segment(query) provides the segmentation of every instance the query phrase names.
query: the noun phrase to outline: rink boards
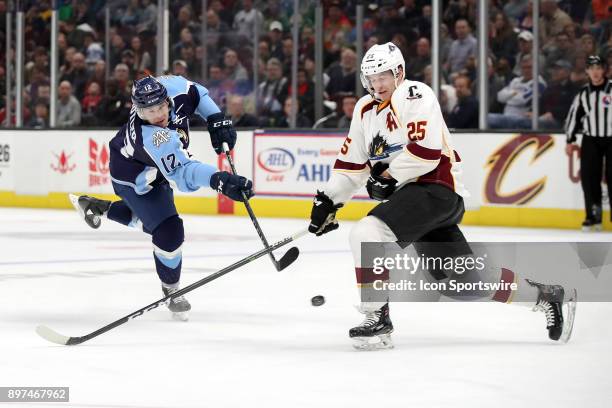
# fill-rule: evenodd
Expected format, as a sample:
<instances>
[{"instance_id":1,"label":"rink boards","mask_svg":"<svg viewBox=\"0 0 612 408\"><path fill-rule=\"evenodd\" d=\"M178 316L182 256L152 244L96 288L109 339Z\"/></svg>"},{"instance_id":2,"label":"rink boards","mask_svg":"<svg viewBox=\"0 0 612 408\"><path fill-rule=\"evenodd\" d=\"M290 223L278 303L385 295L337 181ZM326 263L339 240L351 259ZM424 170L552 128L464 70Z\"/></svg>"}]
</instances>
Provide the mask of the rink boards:
<instances>
[{"instance_id":1,"label":"rink boards","mask_svg":"<svg viewBox=\"0 0 612 408\"><path fill-rule=\"evenodd\" d=\"M577 147L569 156L565 151L565 136L559 134L472 133L454 133L453 142L461 158L464 183L471 195L465 198L467 211L464 224L535 227L578 228L583 218L583 200L579 180L579 151ZM110 182L108 141L116 134L112 131L95 130L52 131L4 130L0 132L0 206L55 208L70 208L66 193L73 192L112 197L114 193ZM234 154L235 163L240 174L253 179L257 196L251 201L257 216L308 217L312 196L328 179L336 157L346 138L346 133L305 131L240 131ZM231 202L208 188L187 195L176 191L178 208L183 212L197 214L247 214L241 204ZM215 155L206 131L191 131L189 151L200 161L226 167L226 163ZM359 219L376 204L369 200L364 189L358 192L356 198L339 212L340 219ZM611 227L607 221L604 227Z\"/></svg>"}]
</instances>

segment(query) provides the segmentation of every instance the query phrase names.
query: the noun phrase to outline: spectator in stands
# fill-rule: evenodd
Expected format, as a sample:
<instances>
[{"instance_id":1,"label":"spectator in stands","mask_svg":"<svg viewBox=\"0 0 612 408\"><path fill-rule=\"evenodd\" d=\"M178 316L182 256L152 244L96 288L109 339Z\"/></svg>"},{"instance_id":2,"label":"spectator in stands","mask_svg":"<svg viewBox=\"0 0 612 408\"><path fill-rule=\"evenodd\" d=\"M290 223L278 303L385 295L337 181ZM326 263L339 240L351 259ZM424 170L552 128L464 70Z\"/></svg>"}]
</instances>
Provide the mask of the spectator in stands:
<instances>
[{"instance_id":1,"label":"spectator in stands","mask_svg":"<svg viewBox=\"0 0 612 408\"><path fill-rule=\"evenodd\" d=\"M342 113L343 114L340 118L337 123L337 128L348 129L350 125L352 119L355 106L358 100L357 96L353 94L347 94L342 97L341 101Z\"/></svg>"},{"instance_id":2,"label":"spectator in stands","mask_svg":"<svg viewBox=\"0 0 612 408\"><path fill-rule=\"evenodd\" d=\"M556 35L554 42L550 45L544 48L547 63L545 64L539 63L545 68L540 72L548 72L556 61L563 60L572 61L575 57L575 50L572 45L567 34L565 32L561 32Z\"/></svg>"},{"instance_id":3,"label":"spectator in stands","mask_svg":"<svg viewBox=\"0 0 612 408\"><path fill-rule=\"evenodd\" d=\"M336 0L332 0L327 7L327 15L324 19L323 28L323 33L324 47L326 54L326 60L335 60L340 53L343 46L347 43L347 39L352 27L350 20L347 17L342 10L340 1Z\"/></svg>"},{"instance_id":4,"label":"spectator in stands","mask_svg":"<svg viewBox=\"0 0 612 408\"><path fill-rule=\"evenodd\" d=\"M425 67L431 63L431 52L430 43L427 38L422 37L417 41L416 46L416 57L408 59L408 62L406 68L406 78L412 80L423 81L424 75L423 71Z\"/></svg>"},{"instance_id":5,"label":"spectator in stands","mask_svg":"<svg viewBox=\"0 0 612 408\"><path fill-rule=\"evenodd\" d=\"M194 46L190 45L186 45L181 48L180 59L184 60L188 67L188 74L190 78L196 78L200 76L201 70L201 64L196 57L195 50Z\"/></svg>"},{"instance_id":6,"label":"spectator in stands","mask_svg":"<svg viewBox=\"0 0 612 408\"><path fill-rule=\"evenodd\" d=\"M216 55L218 50L226 45L225 35L229 32L229 26L219 16L213 9L208 9L206 16L207 20L206 33L206 49L209 55Z\"/></svg>"},{"instance_id":7,"label":"spectator in stands","mask_svg":"<svg viewBox=\"0 0 612 408\"><path fill-rule=\"evenodd\" d=\"M298 53L301 60L307 56L314 56L315 42L315 36L314 31L312 27L308 25L303 25L301 32L301 36L298 44L299 48Z\"/></svg>"},{"instance_id":8,"label":"spectator in stands","mask_svg":"<svg viewBox=\"0 0 612 408\"><path fill-rule=\"evenodd\" d=\"M273 122L271 124L272 127L285 128L289 128L291 123L291 116L293 112L292 105L292 99L289 95L284 101L283 108L282 112L280 112L273 118ZM297 112L296 117L296 121L295 128L312 128L312 121L307 117L299 111L299 100L296 103L295 111Z\"/></svg>"},{"instance_id":9,"label":"spectator in stands","mask_svg":"<svg viewBox=\"0 0 612 408\"><path fill-rule=\"evenodd\" d=\"M30 61L25 64L24 80L26 84L27 83L32 81L33 73L34 70L37 70L44 74L50 72L48 52L44 47L36 47L33 54L33 61Z\"/></svg>"},{"instance_id":10,"label":"spectator in stands","mask_svg":"<svg viewBox=\"0 0 612 408\"><path fill-rule=\"evenodd\" d=\"M66 80L62 80L59 85L58 94L59 99L57 105L57 126L62 127L67 127L78 126L81 122L81 106L78 100L73 94L73 89L71 83Z\"/></svg>"},{"instance_id":11,"label":"spectator in stands","mask_svg":"<svg viewBox=\"0 0 612 408\"><path fill-rule=\"evenodd\" d=\"M92 66L98 61L104 60L104 50L101 43L95 41L95 33L92 31L88 31L83 33L83 52L86 56L85 61L90 68Z\"/></svg>"},{"instance_id":12,"label":"spectator in stands","mask_svg":"<svg viewBox=\"0 0 612 408\"><path fill-rule=\"evenodd\" d=\"M516 55L518 46L517 41L517 36L513 29L512 25L506 16L502 12L494 13L494 17L489 31L490 41L490 47L494 55L498 58L504 57L512 63Z\"/></svg>"},{"instance_id":13,"label":"spectator in stands","mask_svg":"<svg viewBox=\"0 0 612 408\"><path fill-rule=\"evenodd\" d=\"M270 25L269 29L268 36L270 40L270 57L275 58L282 62L283 60L283 46L282 42L283 28L282 24L278 21L273 21Z\"/></svg>"},{"instance_id":14,"label":"spectator in stands","mask_svg":"<svg viewBox=\"0 0 612 408\"><path fill-rule=\"evenodd\" d=\"M62 66L60 66L59 71L60 76L65 74L69 74L72 70L72 59L75 53L77 52L75 47L69 47L65 50L64 55L64 59L63 57L64 62Z\"/></svg>"},{"instance_id":15,"label":"spectator in stands","mask_svg":"<svg viewBox=\"0 0 612 408\"><path fill-rule=\"evenodd\" d=\"M131 48L134 54L134 60L133 64L131 68L132 72L135 72L147 70L152 70L152 60L151 56L148 51L144 50L142 46L142 41L138 35L132 37L130 44L131 44Z\"/></svg>"},{"instance_id":16,"label":"spectator in stands","mask_svg":"<svg viewBox=\"0 0 612 408\"><path fill-rule=\"evenodd\" d=\"M381 17L377 29L377 33L386 41L393 40L394 36L399 33L403 34L406 39L406 42L413 43L418 36L412 23L407 22L405 18L399 13L395 0L383 0L381 3ZM406 51L402 49L403 54Z\"/></svg>"},{"instance_id":17,"label":"spectator in stands","mask_svg":"<svg viewBox=\"0 0 612 408\"><path fill-rule=\"evenodd\" d=\"M125 93L130 94L131 90L131 83L130 72L128 66L123 63L119 63L113 71L113 76L116 80L120 88L121 92Z\"/></svg>"},{"instance_id":18,"label":"spectator in stands","mask_svg":"<svg viewBox=\"0 0 612 408\"><path fill-rule=\"evenodd\" d=\"M253 7L253 0L242 0L242 8L234 15L233 29L241 36L248 40L251 40L255 37L253 36L255 24L258 24L260 33L262 29L264 18L262 13Z\"/></svg>"},{"instance_id":19,"label":"spectator in stands","mask_svg":"<svg viewBox=\"0 0 612 408\"><path fill-rule=\"evenodd\" d=\"M26 92L28 93L33 102L36 102L36 98L39 86L49 85L50 81L49 77L46 75L46 71L36 67L32 70L30 83L25 87Z\"/></svg>"},{"instance_id":20,"label":"spectator in stands","mask_svg":"<svg viewBox=\"0 0 612 408\"><path fill-rule=\"evenodd\" d=\"M49 114L48 101L40 100L35 103L34 110L34 114L27 124L27 126L32 128L39 129L43 129L49 127Z\"/></svg>"},{"instance_id":21,"label":"spectator in stands","mask_svg":"<svg viewBox=\"0 0 612 408\"><path fill-rule=\"evenodd\" d=\"M66 36L63 32L59 32L57 38L57 43L59 59L59 64L60 66L64 64L64 58L65 52L68 47Z\"/></svg>"},{"instance_id":22,"label":"spectator in stands","mask_svg":"<svg viewBox=\"0 0 612 408\"><path fill-rule=\"evenodd\" d=\"M503 105L498 101L497 96L499 91L504 88L506 84L504 80L498 74L495 69L494 63L491 57L487 57L488 77L488 100L489 106L488 113L501 113L503 110ZM474 81L472 85L472 95L477 95L477 83Z\"/></svg>"},{"instance_id":23,"label":"spectator in stands","mask_svg":"<svg viewBox=\"0 0 612 408\"><path fill-rule=\"evenodd\" d=\"M140 0L130 0L127 8L122 15L120 19L121 26L131 27L135 27L140 21L142 17L142 11L140 5Z\"/></svg>"},{"instance_id":24,"label":"spectator in stands","mask_svg":"<svg viewBox=\"0 0 612 408\"><path fill-rule=\"evenodd\" d=\"M242 127L257 127L258 123L257 118L251 114L245 113L244 106L244 97L237 95L229 95L227 103L227 112L233 123L233 126L237 128Z\"/></svg>"},{"instance_id":25,"label":"spectator in stands","mask_svg":"<svg viewBox=\"0 0 612 408\"><path fill-rule=\"evenodd\" d=\"M571 63L565 60L559 60L553 64L550 84L543 93L541 113L539 120L539 127L546 129L562 129L570 107L574 97L578 90L569 80L572 67Z\"/></svg>"},{"instance_id":26,"label":"spectator in stands","mask_svg":"<svg viewBox=\"0 0 612 408\"><path fill-rule=\"evenodd\" d=\"M172 67L172 74L175 75L182 76L187 78L188 76L188 67L187 63L183 60L178 59L173 62Z\"/></svg>"},{"instance_id":27,"label":"spectator in stands","mask_svg":"<svg viewBox=\"0 0 612 408\"><path fill-rule=\"evenodd\" d=\"M452 73L458 72L465 67L468 56L476 57L477 53L477 42L471 33L470 25L466 19L459 19L455 24L455 32L457 39L453 41L449 51L448 60L446 61L445 68L447 72Z\"/></svg>"},{"instance_id":28,"label":"spectator in stands","mask_svg":"<svg viewBox=\"0 0 612 408\"><path fill-rule=\"evenodd\" d=\"M182 35L185 29L192 33L200 30L197 24L194 20L193 14L193 10L190 4L184 4L178 11L176 18L171 24L172 38L176 38ZM177 50L177 55L179 51L181 50Z\"/></svg>"},{"instance_id":29,"label":"spectator in stands","mask_svg":"<svg viewBox=\"0 0 612 408\"><path fill-rule=\"evenodd\" d=\"M219 107L224 107L226 104L226 95L231 93L233 90L233 82L225 80L224 72L222 68L219 64L213 63L209 66L208 77L206 85L209 92L209 95Z\"/></svg>"},{"instance_id":30,"label":"spectator in stands","mask_svg":"<svg viewBox=\"0 0 612 408\"><path fill-rule=\"evenodd\" d=\"M357 64L355 51L349 48L344 48L341 53L340 61L331 65L327 70L330 80L326 88L327 93L332 99L338 92L355 92L356 78L356 68Z\"/></svg>"},{"instance_id":31,"label":"spectator in stands","mask_svg":"<svg viewBox=\"0 0 612 408\"><path fill-rule=\"evenodd\" d=\"M246 70L239 60L238 55L236 51L232 49L227 49L224 54L224 66L225 76L228 80L236 82L236 81L248 79L248 74Z\"/></svg>"},{"instance_id":32,"label":"spectator in stands","mask_svg":"<svg viewBox=\"0 0 612 408\"><path fill-rule=\"evenodd\" d=\"M413 20L412 25L417 29L419 37L424 38L431 38L432 6L428 4L424 4L422 8L421 16Z\"/></svg>"},{"instance_id":33,"label":"spectator in stands","mask_svg":"<svg viewBox=\"0 0 612 408\"><path fill-rule=\"evenodd\" d=\"M284 68L284 73L286 76L290 76L293 52L293 40L291 36L286 36L282 41L282 58L281 62L283 62Z\"/></svg>"},{"instance_id":34,"label":"spectator in stands","mask_svg":"<svg viewBox=\"0 0 612 408\"><path fill-rule=\"evenodd\" d=\"M96 115L97 109L102 97L101 87L99 83L95 82L90 82L87 89L87 93L81 103L82 105L82 117L81 124L85 126L91 126L95 125L97 120Z\"/></svg>"},{"instance_id":35,"label":"spectator in stands","mask_svg":"<svg viewBox=\"0 0 612 408\"><path fill-rule=\"evenodd\" d=\"M542 47L545 47L551 45L557 35L563 31L565 26L573 22L570 16L559 8L556 0L542 0L540 8L541 15L540 20L540 43Z\"/></svg>"},{"instance_id":36,"label":"spectator in stands","mask_svg":"<svg viewBox=\"0 0 612 408\"><path fill-rule=\"evenodd\" d=\"M259 57L264 63L268 61L268 60L271 56L270 44L270 40L268 38L264 38L259 41L258 51L259 55Z\"/></svg>"},{"instance_id":37,"label":"spectator in stands","mask_svg":"<svg viewBox=\"0 0 612 408\"><path fill-rule=\"evenodd\" d=\"M589 79L586 70L586 62L587 54L586 54L580 50L576 54L572 64L573 68L570 74L570 81L574 87L578 89L587 84Z\"/></svg>"},{"instance_id":38,"label":"spectator in stands","mask_svg":"<svg viewBox=\"0 0 612 408\"><path fill-rule=\"evenodd\" d=\"M471 81L467 76L459 75L454 79L454 87L456 91L457 102L453 109L447 116L447 123L449 127L457 129L478 129L478 102L472 94L471 87Z\"/></svg>"},{"instance_id":39,"label":"spectator in stands","mask_svg":"<svg viewBox=\"0 0 612 408\"><path fill-rule=\"evenodd\" d=\"M83 115L90 114L91 116L95 112L100 101L102 99L101 88L100 84L96 82L91 82L88 87L86 96L82 99L82 111Z\"/></svg>"},{"instance_id":40,"label":"spectator in stands","mask_svg":"<svg viewBox=\"0 0 612 408\"><path fill-rule=\"evenodd\" d=\"M121 126L128 121L131 107L131 103L130 94L123 91L119 83L116 79L112 78L106 83L106 94L100 101L95 115L98 123L102 126L114 127Z\"/></svg>"},{"instance_id":41,"label":"spectator in stands","mask_svg":"<svg viewBox=\"0 0 612 408\"><path fill-rule=\"evenodd\" d=\"M89 77L88 81L86 85L85 89L88 89L90 84L93 82L97 82L100 87L100 94L104 94L105 90L106 74L106 64L104 60L101 60L96 62L94 66L93 71Z\"/></svg>"},{"instance_id":42,"label":"spectator in stands","mask_svg":"<svg viewBox=\"0 0 612 408\"><path fill-rule=\"evenodd\" d=\"M259 84L258 90L259 104L258 102L260 120L268 120L283 110L280 102L286 99L288 92L288 79L282 75L282 64L277 58L270 58L266 65L266 80Z\"/></svg>"},{"instance_id":43,"label":"spectator in stands","mask_svg":"<svg viewBox=\"0 0 612 408\"><path fill-rule=\"evenodd\" d=\"M231 10L225 8L224 3L220 0L212 0L209 4L209 8L215 11L221 20L225 22L229 26L233 25L234 17L232 14Z\"/></svg>"},{"instance_id":44,"label":"spectator in stands","mask_svg":"<svg viewBox=\"0 0 612 408\"><path fill-rule=\"evenodd\" d=\"M51 84L47 83L46 84L42 84L38 86L37 91L37 93L34 98L33 101L35 103L42 100L43 101L47 104L49 104L50 98L51 96L50 85Z\"/></svg>"},{"instance_id":45,"label":"spectator in stands","mask_svg":"<svg viewBox=\"0 0 612 408\"><path fill-rule=\"evenodd\" d=\"M314 117L314 84L308 76L306 70L302 67L298 67L297 76L298 96L299 104L302 113L312 120ZM292 94L292 90L291 83L289 83L288 90L288 95Z\"/></svg>"},{"instance_id":46,"label":"spectator in stands","mask_svg":"<svg viewBox=\"0 0 612 408\"><path fill-rule=\"evenodd\" d=\"M157 6L150 0L141 0L141 14L139 19L139 23L136 27L136 32L140 34L149 33L155 33L157 29Z\"/></svg>"},{"instance_id":47,"label":"spectator in stands","mask_svg":"<svg viewBox=\"0 0 612 408\"><path fill-rule=\"evenodd\" d=\"M587 55L599 55L598 48L597 44L593 35L589 33L584 33L580 38L580 49ZM612 19L611 22L612 25Z\"/></svg>"},{"instance_id":48,"label":"spectator in stands","mask_svg":"<svg viewBox=\"0 0 612 408\"><path fill-rule=\"evenodd\" d=\"M518 52L514 58L515 64L512 72L514 76L521 76L521 61L525 55L531 55L533 40L533 34L528 31L521 31L518 37ZM541 52L539 55L539 62L542 67L546 66L546 59Z\"/></svg>"},{"instance_id":49,"label":"spectator in stands","mask_svg":"<svg viewBox=\"0 0 612 408\"><path fill-rule=\"evenodd\" d=\"M110 67L114 67L121 62L122 56L123 51L127 49L127 46L122 36L116 33L111 36L110 55Z\"/></svg>"},{"instance_id":50,"label":"spectator in stands","mask_svg":"<svg viewBox=\"0 0 612 408\"><path fill-rule=\"evenodd\" d=\"M286 6L285 9L282 7L287 5L286 1L284 0L285 4L281 4L281 0L267 0L265 3L265 7L262 13L264 17L264 26L267 27L274 21L278 21L285 26L289 26L289 20L287 17Z\"/></svg>"},{"instance_id":51,"label":"spectator in stands","mask_svg":"<svg viewBox=\"0 0 612 408\"><path fill-rule=\"evenodd\" d=\"M189 28L185 27L180 32L180 38L178 42L173 45L172 50L172 56L177 59L179 55L180 56L182 48L186 46L190 46L195 47L195 43L193 34Z\"/></svg>"},{"instance_id":52,"label":"spectator in stands","mask_svg":"<svg viewBox=\"0 0 612 408\"><path fill-rule=\"evenodd\" d=\"M503 6L503 13L514 23L512 24L516 26L519 21L520 21L522 17L526 15L528 6L529 0L510 0Z\"/></svg>"},{"instance_id":53,"label":"spectator in stands","mask_svg":"<svg viewBox=\"0 0 612 408\"><path fill-rule=\"evenodd\" d=\"M72 86L75 96L79 99L83 98L85 91L85 86L88 81L89 77L85 63L85 58L83 54L79 52L77 52L72 56L71 69L68 73L64 73L60 78L60 81L68 81Z\"/></svg>"},{"instance_id":54,"label":"spectator in stands","mask_svg":"<svg viewBox=\"0 0 612 408\"><path fill-rule=\"evenodd\" d=\"M530 55L526 55L521 62L521 76L512 80L509 85L502 89L498 94L498 102L505 104L503 114L492 113L488 115L488 119L490 127L496 129L500 128L507 129L523 129L531 127L531 106L533 93L532 86L533 79L532 70L532 60ZM540 76L538 79L540 96L544 90L546 85Z\"/></svg>"}]
</instances>

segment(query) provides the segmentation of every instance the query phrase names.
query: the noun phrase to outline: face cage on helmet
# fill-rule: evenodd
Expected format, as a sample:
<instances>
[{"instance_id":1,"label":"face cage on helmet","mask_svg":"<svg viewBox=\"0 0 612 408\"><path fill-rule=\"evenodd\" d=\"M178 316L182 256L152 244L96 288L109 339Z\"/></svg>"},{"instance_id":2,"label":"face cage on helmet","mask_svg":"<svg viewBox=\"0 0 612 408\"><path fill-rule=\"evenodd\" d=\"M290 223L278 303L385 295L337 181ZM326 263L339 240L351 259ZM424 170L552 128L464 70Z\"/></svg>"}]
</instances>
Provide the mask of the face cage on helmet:
<instances>
[{"instance_id":1,"label":"face cage on helmet","mask_svg":"<svg viewBox=\"0 0 612 408\"><path fill-rule=\"evenodd\" d=\"M364 76L363 71L360 74L360 78L362 85L375 100L381 101L376 95L374 88L370 84L369 80L365 74ZM395 88L397 89L399 82L404 79L404 77L400 78L399 66L403 68L402 64L395 67L381 72L391 71L394 78Z\"/></svg>"}]
</instances>

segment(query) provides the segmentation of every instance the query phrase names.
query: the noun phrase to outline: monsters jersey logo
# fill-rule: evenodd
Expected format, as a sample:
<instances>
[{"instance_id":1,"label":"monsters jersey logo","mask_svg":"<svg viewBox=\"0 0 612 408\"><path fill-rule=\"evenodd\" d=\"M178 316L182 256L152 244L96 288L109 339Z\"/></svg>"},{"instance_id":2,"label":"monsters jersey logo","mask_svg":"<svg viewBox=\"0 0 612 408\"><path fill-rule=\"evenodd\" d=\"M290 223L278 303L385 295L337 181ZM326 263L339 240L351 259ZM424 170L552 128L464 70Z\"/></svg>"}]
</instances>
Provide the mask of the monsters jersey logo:
<instances>
[{"instance_id":1,"label":"monsters jersey logo","mask_svg":"<svg viewBox=\"0 0 612 408\"><path fill-rule=\"evenodd\" d=\"M154 133L152 137L152 141L155 147L159 147L160 145L169 141L170 139L169 135L167 130L163 129L165 130L158 130Z\"/></svg>"},{"instance_id":2,"label":"monsters jersey logo","mask_svg":"<svg viewBox=\"0 0 612 408\"><path fill-rule=\"evenodd\" d=\"M369 160L381 160L389 157L391 153L402 149L402 144L395 144L389 145L385 139L385 137L380 135L380 132L378 132L371 142L369 149Z\"/></svg>"}]
</instances>

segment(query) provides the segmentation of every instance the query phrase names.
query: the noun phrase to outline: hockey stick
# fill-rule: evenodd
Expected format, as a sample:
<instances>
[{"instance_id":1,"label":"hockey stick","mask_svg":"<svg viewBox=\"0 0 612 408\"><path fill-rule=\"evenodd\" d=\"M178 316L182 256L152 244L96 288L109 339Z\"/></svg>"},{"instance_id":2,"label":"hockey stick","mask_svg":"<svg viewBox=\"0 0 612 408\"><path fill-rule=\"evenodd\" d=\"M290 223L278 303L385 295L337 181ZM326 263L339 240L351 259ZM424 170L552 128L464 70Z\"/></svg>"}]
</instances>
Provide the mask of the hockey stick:
<instances>
[{"instance_id":1,"label":"hockey stick","mask_svg":"<svg viewBox=\"0 0 612 408\"><path fill-rule=\"evenodd\" d=\"M282 240L272 245L246 257L198 281L163 298L99 329L86 335L78 337L71 337L62 335L44 325L41 325L36 328L36 333L46 340L61 345L77 345L92 339L106 332L148 312L164 304L171 299L181 296L249 263L307 234L309 230L302 230L293 235Z\"/></svg>"},{"instance_id":2,"label":"hockey stick","mask_svg":"<svg viewBox=\"0 0 612 408\"><path fill-rule=\"evenodd\" d=\"M299 255L299 249L296 247L292 247L277 261L273 253L269 251L269 255L277 271L281 271L287 267L297 259ZM245 207L252 222L265 248L269 248L269 245L258 222L250 204L244 192L242 194ZM229 147L227 143L223 143L223 148L233 174L238 175L229 151Z\"/></svg>"}]
</instances>

